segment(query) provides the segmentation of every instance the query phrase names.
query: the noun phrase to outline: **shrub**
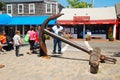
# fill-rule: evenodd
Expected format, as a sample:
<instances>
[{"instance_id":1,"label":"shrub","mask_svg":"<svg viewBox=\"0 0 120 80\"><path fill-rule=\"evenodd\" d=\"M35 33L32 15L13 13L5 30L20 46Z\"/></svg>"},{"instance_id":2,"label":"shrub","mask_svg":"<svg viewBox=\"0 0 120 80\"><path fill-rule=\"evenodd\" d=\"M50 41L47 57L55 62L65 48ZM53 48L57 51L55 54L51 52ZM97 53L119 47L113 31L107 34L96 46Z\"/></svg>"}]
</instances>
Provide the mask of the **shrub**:
<instances>
[{"instance_id":1,"label":"shrub","mask_svg":"<svg viewBox=\"0 0 120 80\"><path fill-rule=\"evenodd\" d=\"M113 34L111 32L108 37L109 38L113 38Z\"/></svg>"},{"instance_id":2,"label":"shrub","mask_svg":"<svg viewBox=\"0 0 120 80\"><path fill-rule=\"evenodd\" d=\"M46 34L45 35L45 39L50 39L50 36Z\"/></svg>"}]
</instances>

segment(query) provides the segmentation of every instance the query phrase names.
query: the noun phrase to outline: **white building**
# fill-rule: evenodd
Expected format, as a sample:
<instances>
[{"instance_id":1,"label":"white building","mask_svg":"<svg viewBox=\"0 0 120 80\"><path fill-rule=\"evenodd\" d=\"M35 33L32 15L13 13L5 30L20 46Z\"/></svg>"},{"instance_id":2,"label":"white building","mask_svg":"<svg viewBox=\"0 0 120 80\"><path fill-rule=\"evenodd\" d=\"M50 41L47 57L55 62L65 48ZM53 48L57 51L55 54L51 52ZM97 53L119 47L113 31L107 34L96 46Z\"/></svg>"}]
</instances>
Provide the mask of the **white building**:
<instances>
[{"instance_id":1,"label":"white building","mask_svg":"<svg viewBox=\"0 0 120 80\"><path fill-rule=\"evenodd\" d=\"M73 37L78 38L84 38L88 31L90 31L92 34L92 36L101 36L101 37L106 39L110 33L111 32L113 33L114 38L116 38L116 25L117 21L115 20L117 20L115 7L105 7L101 8L63 8L61 12L61 13L65 14L63 15L57 19L57 23L58 22L65 28L68 33L69 31L72 32L73 36ZM113 30L110 31L110 29L111 29Z\"/></svg>"}]
</instances>

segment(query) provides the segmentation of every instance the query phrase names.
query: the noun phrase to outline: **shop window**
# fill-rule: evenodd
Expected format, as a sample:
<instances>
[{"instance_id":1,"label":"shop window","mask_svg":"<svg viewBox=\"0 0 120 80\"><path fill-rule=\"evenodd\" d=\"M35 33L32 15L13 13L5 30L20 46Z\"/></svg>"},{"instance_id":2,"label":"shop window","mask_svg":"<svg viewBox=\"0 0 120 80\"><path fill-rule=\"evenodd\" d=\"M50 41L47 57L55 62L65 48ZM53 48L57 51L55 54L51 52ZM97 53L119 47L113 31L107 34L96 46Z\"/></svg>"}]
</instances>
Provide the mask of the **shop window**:
<instances>
[{"instance_id":1,"label":"shop window","mask_svg":"<svg viewBox=\"0 0 120 80\"><path fill-rule=\"evenodd\" d=\"M74 33L77 34L77 28L74 28Z\"/></svg>"}]
</instances>

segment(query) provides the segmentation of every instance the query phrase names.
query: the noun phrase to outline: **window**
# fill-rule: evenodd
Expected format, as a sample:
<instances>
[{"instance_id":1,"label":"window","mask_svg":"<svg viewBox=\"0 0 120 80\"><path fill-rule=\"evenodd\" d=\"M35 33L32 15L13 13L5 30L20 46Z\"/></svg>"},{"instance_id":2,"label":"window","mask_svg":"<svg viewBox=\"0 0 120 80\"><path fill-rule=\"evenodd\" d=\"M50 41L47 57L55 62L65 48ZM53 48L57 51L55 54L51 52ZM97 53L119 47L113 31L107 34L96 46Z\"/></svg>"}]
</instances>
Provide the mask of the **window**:
<instances>
[{"instance_id":1,"label":"window","mask_svg":"<svg viewBox=\"0 0 120 80\"><path fill-rule=\"evenodd\" d=\"M13 13L12 8L12 4L7 4L7 12L8 14L12 14Z\"/></svg>"},{"instance_id":2,"label":"window","mask_svg":"<svg viewBox=\"0 0 120 80\"><path fill-rule=\"evenodd\" d=\"M29 14L35 14L35 4L29 4Z\"/></svg>"},{"instance_id":3,"label":"window","mask_svg":"<svg viewBox=\"0 0 120 80\"><path fill-rule=\"evenodd\" d=\"M18 14L24 14L24 8L23 4L18 4Z\"/></svg>"},{"instance_id":4,"label":"window","mask_svg":"<svg viewBox=\"0 0 120 80\"><path fill-rule=\"evenodd\" d=\"M77 28L74 28L74 34L77 34Z\"/></svg>"},{"instance_id":5,"label":"window","mask_svg":"<svg viewBox=\"0 0 120 80\"><path fill-rule=\"evenodd\" d=\"M48 3L46 5L46 13L52 13L52 4Z\"/></svg>"}]
</instances>

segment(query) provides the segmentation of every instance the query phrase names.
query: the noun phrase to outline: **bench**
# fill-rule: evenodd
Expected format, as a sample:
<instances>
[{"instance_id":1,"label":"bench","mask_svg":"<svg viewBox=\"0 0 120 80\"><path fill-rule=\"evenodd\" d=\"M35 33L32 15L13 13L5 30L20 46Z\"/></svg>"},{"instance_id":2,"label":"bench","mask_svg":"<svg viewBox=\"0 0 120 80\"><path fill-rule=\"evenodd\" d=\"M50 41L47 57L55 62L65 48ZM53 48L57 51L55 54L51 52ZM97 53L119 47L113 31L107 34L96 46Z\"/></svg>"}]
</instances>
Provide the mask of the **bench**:
<instances>
[{"instance_id":1,"label":"bench","mask_svg":"<svg viewBox=\"0 0 120 80\"><path fill-rule=\"evenodd\" d=\"M91 36L92 39L102 39L104 37L100 36Z\"/></svg>"}]
</instances>

